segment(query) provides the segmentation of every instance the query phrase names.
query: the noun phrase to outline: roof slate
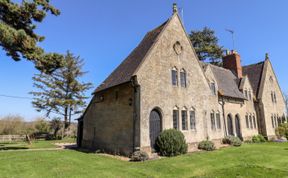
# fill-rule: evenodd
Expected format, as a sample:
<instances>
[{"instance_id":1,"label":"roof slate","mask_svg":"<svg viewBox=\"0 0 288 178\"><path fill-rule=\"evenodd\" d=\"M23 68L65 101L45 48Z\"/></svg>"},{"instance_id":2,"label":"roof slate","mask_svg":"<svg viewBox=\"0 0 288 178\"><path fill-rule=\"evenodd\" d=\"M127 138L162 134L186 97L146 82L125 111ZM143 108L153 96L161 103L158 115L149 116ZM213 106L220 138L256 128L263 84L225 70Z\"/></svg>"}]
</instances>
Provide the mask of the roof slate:
<instances>
[{"instance_id":1,"label":"roof slate","mask_svg":"<svg viewBox=\"0 0 288 178\"><path fill-rule=\"evenodd\" d=\"M211 67L211 69L217 81L218 87L221 92L224 96L233 97L231 98L245 99L244 95L240 91L238 86L239 84L239 79L229 70L225 69L221 67L213 66L215 65L210 65Z\"/></svg>"},{"instance_id":2,"label":"roof slate","mask_svg":"<svg viewBox=\"0 0 288 178\"><path fill-rule=\"evenodd\" d=\"M103 83L98 86L94 93L122 84L130 81L132 76L144 59L146 55L165 26L167 24L168 20L153 30L147 33L141 42L119 66L106 78Z\"/></svg>"},{"instance_id":3,"label":"roof slate","mask_svg":"<svg viewBox=\"0 0 288 178\"><path fill-rule=\"evenodd\" d=\"M262 75L264 67L264 65L265 61L263 61L259 63L246 66L243 66L243 74L248 76L249 79L251 83L253 90L255 96L257 96L259 89Z\"/></svg>"}]
</instances>

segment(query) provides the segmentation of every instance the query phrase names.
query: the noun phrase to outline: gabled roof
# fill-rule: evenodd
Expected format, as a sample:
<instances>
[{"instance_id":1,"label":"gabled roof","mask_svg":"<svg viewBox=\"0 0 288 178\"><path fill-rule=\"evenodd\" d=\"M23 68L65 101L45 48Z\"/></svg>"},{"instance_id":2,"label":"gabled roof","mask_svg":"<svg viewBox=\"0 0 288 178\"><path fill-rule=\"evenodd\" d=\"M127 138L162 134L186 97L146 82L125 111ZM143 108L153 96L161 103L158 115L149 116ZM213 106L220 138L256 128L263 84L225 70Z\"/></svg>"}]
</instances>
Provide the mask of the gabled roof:
<instances>
[{"instance_id":1,"label":"gabled roof","mask_svg":"<svg viewBox=\"0 0 288 178\"><path fill-rule=\"evenodd\" d=\"M210 64L209 66L210 66L213 73L217 82L218 87L224 97L225 96L240 99L245 99L245 98L238 88L239 84L239 79L229 70L213 65Z\"/></svg>"},{"instance_id":2,"label":"gabled roof","mask_svg":"<svg viewBox=\"0 0 288 178\"><path fill-rule=\"evenodd\" d=\"M103 83L98 86L94 93L107 89L111 87L119 85L130 81L132 76L144 59L146 55L150 49L153 45L159 35L162 31L169 20L163 23L163 24L151 31L147 33L141 42L119 66L106 78Z\"/></svg>"},{"instance_id":3,"label":"gabled roof","mask_svg":"<svg viewBox=\"0 0 288 178\"><path fill-rule=\"evenodd\" d=\"M256 95L257 97L260 86L260 84L264 67L264 65L265 61L261 61L263 62L259 62L259 63L246 66L243 66L243 75L247 75L251 83L253 90L255 97Z\"/></svg>"}]
</instances>

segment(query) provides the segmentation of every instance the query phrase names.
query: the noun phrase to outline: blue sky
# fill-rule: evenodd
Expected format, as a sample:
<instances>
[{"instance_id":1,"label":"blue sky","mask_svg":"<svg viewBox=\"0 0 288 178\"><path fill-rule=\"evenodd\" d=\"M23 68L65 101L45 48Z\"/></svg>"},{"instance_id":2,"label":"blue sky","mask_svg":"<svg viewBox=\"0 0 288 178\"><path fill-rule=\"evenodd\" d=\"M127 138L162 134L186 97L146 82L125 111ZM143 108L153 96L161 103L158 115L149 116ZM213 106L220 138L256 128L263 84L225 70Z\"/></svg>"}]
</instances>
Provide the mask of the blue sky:
<instances>
[{"instance_id":1,"label":"blue sky","mask_svg":"<svg viewBox=\"0 0 288 178\"><path fill-rule=\"evenodd\" d=\"M46 51L64 53L69 50L76 55L80 55L85 61L85 65L84 69L90 72L82 79L93 83L95 87L105 79L113 70L136 46L148 31L161 24L171 16L173 2L177 3L179 8L183 8L184 24L187 32L201 29L206 26L214 29L219 39L219 43L226 48L232 48L232 42L230 34L225 29L233 29L235 32L235 47L241 56L243 65L254 63L264 60L265 53L268 52L283 91L288 92L287 71L288 61L286 58L288 35L288 23L286 23L288 16L288 1L284 0L273 1L253 0L219 0L215 1L207 0L178 0L173 1L169 0L147 0L143 1L135 0L123 0L121 1L109 0L102 1L98 0L94 1L90 0L77 1L65 0L60 1L52 0L52 3L61 10L62 14L57 17L48 15L44 22L38 25L37 32L47 37L45 41L40 44ZM30 97L28 93L33 89L31 78L36 71L31 63L24 60L16 62L5 56L4 52L0 49L0 94ZM16 99L0 97L0 116L11 114L18 114L24 116L28 120L32 120L36 117L42 115L34 110L29 99ZM91 96L92 89L86 95Z\"/></svg>"}]
</instances>

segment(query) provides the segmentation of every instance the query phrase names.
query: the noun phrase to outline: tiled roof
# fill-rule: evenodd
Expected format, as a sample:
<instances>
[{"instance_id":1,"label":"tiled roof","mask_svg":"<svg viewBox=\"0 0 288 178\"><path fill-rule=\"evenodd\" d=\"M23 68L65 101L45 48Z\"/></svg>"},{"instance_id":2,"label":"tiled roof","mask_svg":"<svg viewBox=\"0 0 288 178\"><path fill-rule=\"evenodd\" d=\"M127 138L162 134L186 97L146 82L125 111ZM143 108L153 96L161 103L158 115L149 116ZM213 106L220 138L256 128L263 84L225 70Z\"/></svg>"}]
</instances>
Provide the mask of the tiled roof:
<instances>
[{"instance_id":1,"label":"tiled roof","mask_svg":"<svg viewBox=\"0 0 288 178\"><path fill-rule=\"evenodd\" d=\"M233 97L231 98L246 99L240 91L238 85L239 87L239 79L229 70L214 65L210 65L211 67L211 69L217 81L218 87L221 92L224 96Z\"/></svg>"},{"instance_id":2,"label":"tiled roof","mask_svg":"<svg viewBox=\"0 0 288 178\"><path fill-rule=\"evenodd\" d=\"M255 96L257 96L260 85L262 73L263 72L264 64L265 61L259 63L246 66L243 66L243 75L247 75L251 83L253 90Z\"/></svg>"},{"instance_id":3,"label":"tiled roof","mask_svg":"<svg viewBox=\"0 0 288 178\"><path fill-rule=\"evenodd\" d=\"M165 26L168 21L167 21L161 25L153 30L147 33L146 35L141 42L130 54L106 79L103 83L99 85L95 91L96 92L98 92L114 86L116 86L130 81L132 76L138 67L142 62L148 52L153 45L158 36L161 32Z\"/></svg>"}]
</instances>

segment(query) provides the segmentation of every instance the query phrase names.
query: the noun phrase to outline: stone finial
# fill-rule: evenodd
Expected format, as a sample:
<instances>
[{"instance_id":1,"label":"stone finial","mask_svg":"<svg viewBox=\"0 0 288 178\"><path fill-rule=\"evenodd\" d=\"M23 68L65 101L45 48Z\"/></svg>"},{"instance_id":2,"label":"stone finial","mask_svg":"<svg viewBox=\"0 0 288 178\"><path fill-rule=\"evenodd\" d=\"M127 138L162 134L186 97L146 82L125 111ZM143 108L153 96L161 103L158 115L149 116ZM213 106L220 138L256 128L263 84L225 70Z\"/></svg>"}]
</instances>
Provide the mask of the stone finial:
<instances>
[{"instance_id":1,"label":"stone finial","mask_svg":"<svg viewBox=\"0 0 288 178\"><path fill-rule=\"evenodd\" d=\"M269 53L265 53L265 60L268 60L269 58Z\"/></svg>"},{"instance_id":2,"label":"stone finial","mask_svg":"<svg viewBox=\"0 0 288 178\"><path fill-rule=\"evenodd\" d=\"M173 3L173 14L178 13L178 11L177 4L175 3Z\"/></svg>"}]
</instances>

